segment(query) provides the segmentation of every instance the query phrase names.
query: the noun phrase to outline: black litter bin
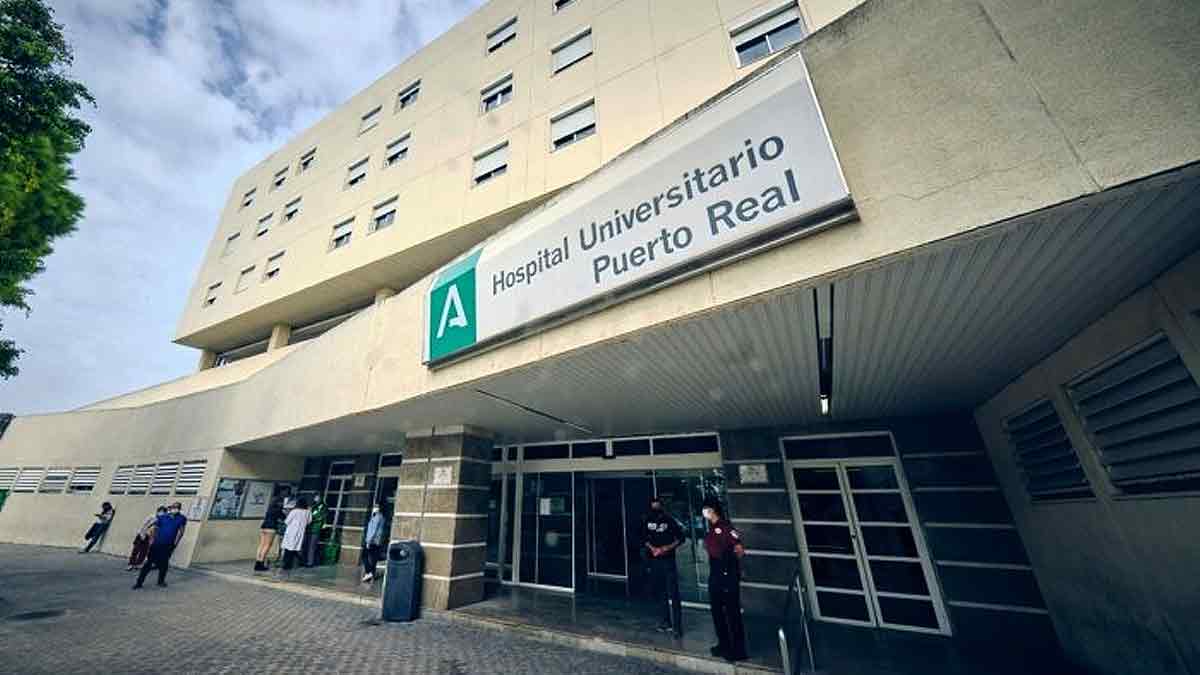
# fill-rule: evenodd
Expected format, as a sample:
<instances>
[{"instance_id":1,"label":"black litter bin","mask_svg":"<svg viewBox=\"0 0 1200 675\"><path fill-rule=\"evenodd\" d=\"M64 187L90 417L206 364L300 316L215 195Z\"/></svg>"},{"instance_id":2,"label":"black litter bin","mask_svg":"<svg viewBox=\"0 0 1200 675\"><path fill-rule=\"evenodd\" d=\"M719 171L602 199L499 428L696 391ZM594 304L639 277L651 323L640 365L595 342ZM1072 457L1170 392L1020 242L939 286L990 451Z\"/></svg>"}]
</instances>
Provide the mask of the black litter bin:
<instances>
[{"instance_id":1,"label":"black litter bin","mask_svg":"<svg viewBox=\"0 0 1200 675\"><path fill-rule=\"evenodd\" d=\"M418 542L409 540L390 543L388 548L387 567L382 596L382 618L386 621L411 621L417 618L419 607L419 596L421 577L422 552Z\"/></svg>"}]
</instances>

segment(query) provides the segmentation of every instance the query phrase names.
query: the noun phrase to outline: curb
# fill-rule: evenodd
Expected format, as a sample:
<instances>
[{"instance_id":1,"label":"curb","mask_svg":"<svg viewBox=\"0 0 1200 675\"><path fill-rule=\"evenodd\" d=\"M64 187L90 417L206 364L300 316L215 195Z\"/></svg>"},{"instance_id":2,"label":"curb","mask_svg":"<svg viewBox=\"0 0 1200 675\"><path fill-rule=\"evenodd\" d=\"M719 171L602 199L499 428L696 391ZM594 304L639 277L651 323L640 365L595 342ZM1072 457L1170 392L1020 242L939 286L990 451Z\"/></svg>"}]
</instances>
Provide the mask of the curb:
<instances>
[{"instance_id":1,"label":"curb","mask_svg":"<svg viewBox=\"0 0 1200 675\"><path fill-rule=\"evenodd\" d=\"M732 664L703 657L592 636L585 636L558 630L546 629L496 618L473 615L457 611L422 608L420 613L456 623L495 630L514 632L539 641L562 645L593 652L636 658L656 663L673 666L695 672L729 675L758 675L781 671L753 664ZM279 590L321 599L362 606L364 597L344 592L316 588L297 583L279 582L214 571L193 566L189 571L230 581ZM372 597L372 604L378 601Z\"/></svg>"}]
</instances>

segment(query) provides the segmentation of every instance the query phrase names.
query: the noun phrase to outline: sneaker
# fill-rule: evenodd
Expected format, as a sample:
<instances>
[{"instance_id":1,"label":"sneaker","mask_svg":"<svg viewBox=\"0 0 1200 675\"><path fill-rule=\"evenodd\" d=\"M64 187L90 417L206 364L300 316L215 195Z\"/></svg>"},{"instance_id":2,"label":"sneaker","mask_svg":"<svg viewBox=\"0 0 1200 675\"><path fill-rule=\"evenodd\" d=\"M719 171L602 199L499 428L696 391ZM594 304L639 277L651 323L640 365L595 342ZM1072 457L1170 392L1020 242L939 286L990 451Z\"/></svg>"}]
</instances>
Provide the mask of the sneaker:
<instances>
[{"instance_id":1,"label":"sneaker","mask_svg":"<svg viewBox=\"0 0 1200 675\"><path fill-rule=\"evenodd\" d=\"M162 587L164 588L168 586L169 585L165 582L158 582L157 585L158 587Z\"/></svg>"},{"instance_id":2,"label":"sneaker","mask_svg":"<svg viewBox=\"0 0 1200 675\"><path fill-rule=\"evenodd\" d=\"M673 631L672 625L668 622L664 621L657 626L657 630L660 632L666 632L668 633Z\"/></svg>"},{"instance_id":3,"label":"sneaker","mask_svg":"<svg viewBox=\"0 0 1200 675\"><path fill-rule=\"evenodd\" d=\"M138 568L134 567L136 566L131 565L126 568L126 571L133 571Z\"/></svg>"},{"instance_id":4,"label":"sneaker","mask_svg":"<svg viewBox=\"0 0 1200 675\"><path fill-rule=\"evenodd\" d=\"M723 646L718 644L711 647L709 651L712 656L717 657L724 656L725 650Z\"/></svg>"},{"instance_id":5,"label":"sneaker","mask_svg":"<svg viewBox=\"0 0 1200 675\"><path fill-rule=\"evenodd\" d=\"M370 573L366 573L362 578L362 583L368 583L374 580L374 574Z\"/></svg>"}]
</instances>

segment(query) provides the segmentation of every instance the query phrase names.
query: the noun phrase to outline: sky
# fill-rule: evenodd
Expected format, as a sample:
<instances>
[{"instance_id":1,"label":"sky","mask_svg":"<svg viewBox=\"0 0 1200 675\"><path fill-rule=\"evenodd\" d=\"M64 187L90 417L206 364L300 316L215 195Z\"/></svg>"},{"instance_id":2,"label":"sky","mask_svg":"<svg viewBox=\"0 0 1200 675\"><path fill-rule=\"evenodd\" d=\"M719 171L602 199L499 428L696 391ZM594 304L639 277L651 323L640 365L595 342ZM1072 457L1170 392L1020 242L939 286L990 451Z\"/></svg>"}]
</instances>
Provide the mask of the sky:
<instances>
[{"instance_id":1,"label":"sky","mask_svg":"<svg viewBox=\"0 0 1200 675\"><path fill-rule=\"evenodd\" d=\"M76 53L72 75L88 87L98 103L82 115L94 128L76 162L73 189L84 197L87 207L74 235L57 240L44 272L32 281L31 313L3 311L1 333L24 349L16 378L0 381L0 412L23 414L66 410L189 374L197 368L199 352L170 342L223 204L236 177L474 10L481 0L48 0Z\"/></svg>"}]
</instances>

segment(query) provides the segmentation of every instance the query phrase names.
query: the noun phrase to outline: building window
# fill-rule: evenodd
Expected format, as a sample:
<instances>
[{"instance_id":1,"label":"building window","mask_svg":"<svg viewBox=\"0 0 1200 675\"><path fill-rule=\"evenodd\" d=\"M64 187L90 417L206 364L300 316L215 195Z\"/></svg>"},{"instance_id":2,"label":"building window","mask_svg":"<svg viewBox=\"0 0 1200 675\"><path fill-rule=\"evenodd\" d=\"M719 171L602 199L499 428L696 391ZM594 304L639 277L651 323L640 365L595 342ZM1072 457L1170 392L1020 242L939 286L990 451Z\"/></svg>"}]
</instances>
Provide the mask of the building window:
<instances>
[{"instance_id":1,"label":"building window","mask_svg":"<svg viewBox=\"0 0 1200 675\"><path fill-rule=\"evenodd\" d=\"M277 190L283 186L287 179L289 171L289 167L284 167L284 168L276 172L272 181L272 191Z\"/></svg>"},{"instance_id":2,"label":"building window","mask_svg":"<svg viewBox=\"0 0 1200 675\"><path fill-rule=\"evenodd\" d=\"M350 243L353 230L354 219L352 218L333 226L330 245L330 250L337 249L347 245Z\"/></svg>"},{"instance_id":3,"label":"building window","mask_svg":"<svg viewBox=\"0 0 1200 675\"><path fill-rule=\"evenodd\" d=\"M371 226L371 231L377 231L388 227L394 223L396 215L398 197L395 196L375 206L373 212Z\"/></svg>"},{"instance_id":4,"label":"building window","mask_svg":"<svg viewBox=\"0 0 1200 675\"><path fill-rule=\"evenodd\" d=\"M516 39L517 33L517 17L514 17L490 33L486 37L486 48L488 53L492 53L498 50L506 44Z\"/></svg>"},{"instance_id":5,"label":"building window","mask_svg":"<svg viewBox=\"0 0 1200 675\"><path fill-rule=\"evenodd\" d=\"M550 124L553 150L557 150L572 144L595 133L596 127L595 105L593 100L551 119Z\"/></svg>"},{"instance_id":6,"label":"building window","mask_svg":"<svg viewBox=\"0 0 1200 675\"><path fill-rule=\"evenodd\" d=\"M315 165L317 150L316 148L312 148L301 156L297 166L297 174L304 173Z\"/></svg>"},{"instance_id":7,"label":"building window","mask_svg":"<svg viewBox=\"0 0 1200 675\"><path fill-rule=\"evenodd\" d=\"M593 52L592 34L590 28L555 47L551 50L552 60L552 74L558 74L572 65L590 56Z\"/></svg>"},{"instance_id":8,"label":"building window","mask_svg":"<svg viewBox=\"0 0 1200 675\"><path fill-rule=\"evenodd\" d=\"M67 491L71 493L91 493L93 490L98 480L100 472L100 467L80 467L76 468L69 482Z\"/></svg>"},{"instance_id":9,"label":"building window","mask_svg":"<svg viewBox=\"0 0 1200 675\"><path fill-rule=\"evenodd\" d=\"M805 36L805 29L800 16L798 7L792 2L778 10L732 32L731 38L739 60L739 65L743 67L784 49L789 46L798 42Z\"/></svg>"},{"instance_id":10,"label":"building window","mask_svg":"<svg viewBox=\"0 0 1200 675\"><path fill-rule=\"evenodd\" d=\"M248 287L252 276L256 266L251 266L242 270L240 273L235 286L235 293L243 291Z\"/></svg>"},{"instance_id":11,"label":"building window","mask_svg":"<svg viewBox=\"0 0 1200 675\"><path fill-rule=\"evenodd\" d=\"M1043 398L1024 410L1005 419L1002 426L1015 452L1016 463L1021 472L1026 491L1033 501L1040 501L1089 497L1093 495L1075 449L1051 401Z\"/></svg>"},{"instance_id":12,"label":"building window","mask_svg":"<svg viewBox=\"0 0 1200 675\"><path fill-rule=\"evenodd\" d=\"M202 483L206 470L206 460L185 461L181 466L178 478L175 485L175 494L181 496L194 495L198 493Z\"/></svg>"},{"instance_id":13,"label":"building window","mask_svg":"<svg viewBox=\"0 0 1200 675\"><path fill-rule=\"evenodd\" d=\"M415 104L419 98L421 82L417 81L407 87L398 94L397 98L396 109L401 110L405 109Z\"/></svg>"},{"instance_id":14,"label":"building window","mask_svg":"<svg viewBox=\"0 0 1200 675\"><path fill-rule=\"evenodd\" d=\"M237 243L240 238L240 232L236 232L227 237L221 256L224 257L233 253L236 248Z\"/></svg>"},{"instance_id":15,"label":"building window","mask_svg":"<svg viewBox=\"0 0 1200 675\"><path fill-rule=\"evenodd\" d=\"M71 468L50 468L46 472L38 490L40 493L57 494L62 493L65 489L71 474Z\"/></svg>"},{"instance_id":16,"label":"building window","mask_svg":"<svg viewBox=\"0 0 1200 675\"><path fill-rule=\"evenodd\" d=\"M405 134L404 136L390 143L386 146L383 164L384 168L386 168L396 164L407 157L411 134Z\"/></svg>"},{"instance_id":17,"label":"building window","mask_svg":"<svg viewBox=\"0 0 1200 675\"><path fill-rule=\"evenodd\" d=\"M45 472L45 468L25 467L19 473L17 477L12 492L19 493L23 492L32 493L37 491L40 485Z\"/></svg>"},{"instance_id":18,"label":"building window","mask_svg":"<svg viewBox=\"0 0 1200 675\"><path fill-rule=\"evenodd\" d=\"M285 255L285 251L281 251L267 258L264 270L263 281L268 281L276 277L280 274L282 259Z\"/></svg>"},{"instance_id":19,"label":"building window","mask_svg":"<svg viewBox=\"0 0 1200 675\"><path fill-rule=\"evenodd\" d=\"M271 221L273 218L273 213L269 213L258 220L256 231L256 237L261 237L267 234L270 228Z\"/></svg>"},{"instance_id":20,"label":"building window","mask_svg":"<svg viewBox=\"0 0 1200 675\"><path fill-rule=\"evenodd\" d=\"M379 125L382 106L378 106L362 116L359 131L359 135L363 134Z\"/></svg>"},{"instance_id":21,"label":"building window","mask_svg":"<svg viewBox=\"0 0 1200 675\"><path fill-rule=\"evenodd\" d=\"M143 495L147 493L155 476L156 470L156 465L150 464L148 465L140 465L136 467L130 481L127 494L134 495Z\"/></svg>"},{"instance_id":22,"label":"building window","mask_svg":"<svg viewBox=\"0 0 1200 675\"><path fill-rule=\"evenodd\" d=\"M293 220L300 214L302 198L297 196L296 198L287 203L283 209L282 222L288 222Z\"/></svg>"},{"instance_id":23,"label":"building window","mask_svg":"<svg viewBox=\"0 0 1200 675\"><path fill-rule=\"evenodd\" d=\"M1067 391L1113 485L1126 494L1182 492L1200 490L1200 387L1172 343L1165 335L1160 334L1067 384Z\"/></svg>"},{"instance_id":24,"label":"building window","mask_svg":"<svg viewBox=\"0 0 1200 675\"><path fill-rule=\"evenodd\" d=\"M511 73L485 89L481 93L481 105L482 113L486 113L499 107L510 101L513 95L513 79Z\"/></svg>"},{"instance_id":25,"label":"building window","mask_svg":"<svg viewBox=\"0 0 1200 675\"><path fill-rule=\"evenodd\" d=\"M553 0L553 8L555 13L560 11L573 4L574 4L575 0Z\"/></svg>"},{"instance_id":26,"label":"building window","mask_svg":"<svg viewBox=\"0 0 1200 675\"><path fill-rule=\"evenodd\" d=\"M347 189L355 187L365 181L367 175L368 165L368 158L364 158L349 167L347 171L346 180L344 188Z\"/></svg>"},{"instance_id":27,"label":"building window","mask_svg":"<svg viewBox=\"0 0 1200 675\"><path fill-rule=\"evenodd\" d=\"M11 490L13 487L19 471L19 467L5 467L0 469L0 490Z\"/></svg>"},{"instance_id":28,"label":"building window","mask_svg":"<svg viewBox=\"0 0 1200 675\"><path fill-rule=\"evenodd\" d=\"M115 472L110 487L110 494L119 495L125 494L128 490L132 477L134 468L131 464L127 466L119 466Z\"/></svg>"},{"instance_id":29,"label":"building window","mask_svg":"<svg viewBox=\"0 0 1200 675\"><path fill-rule=\"evenodd\" d=\"M169 495L173 489L178 475L179 466L178 462L158 463L148 494L155 495Z\"/></svg>"},{"instance_id":30,"label":"building window","mask_svg":"<svg viewBox=\"0 0 1200 675\"><path fill-rule=\"evenodd\" d=\"M241 202L241 208L244 209L249 207L253 205L255 198L256 188L252 188L247 192L245 193Z\"/></svg>"},{"instance_id":31,"label":"building window","mask_svg":"<svg viewBox=\"0 0 1200 675\"><path fill-rule=\"evenodd\" d=\"M474 184L479 185L506 173L509 156L509 142L505 142L479 155L474 158Z\"/></svg>"},{"instance_id":32,"label":"building window","mask_svg":"<svg viewBox=\"0 0 1200 675\"><path fill-rule=\"evenodd\" d=\"M212 306L216 301L221 283L219 282L209 286L206 292L204 302L204 307Z\"/></svg>"}]
</instances>

